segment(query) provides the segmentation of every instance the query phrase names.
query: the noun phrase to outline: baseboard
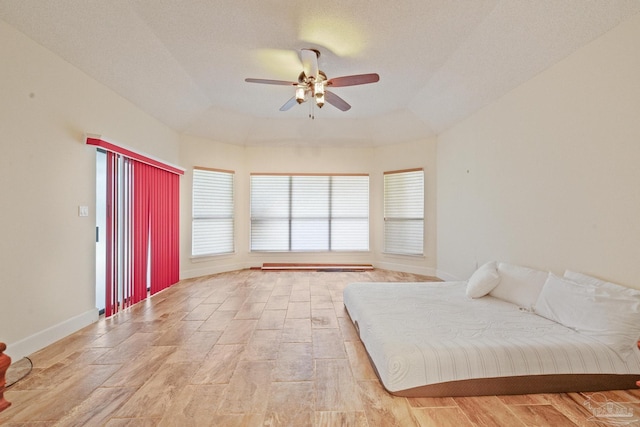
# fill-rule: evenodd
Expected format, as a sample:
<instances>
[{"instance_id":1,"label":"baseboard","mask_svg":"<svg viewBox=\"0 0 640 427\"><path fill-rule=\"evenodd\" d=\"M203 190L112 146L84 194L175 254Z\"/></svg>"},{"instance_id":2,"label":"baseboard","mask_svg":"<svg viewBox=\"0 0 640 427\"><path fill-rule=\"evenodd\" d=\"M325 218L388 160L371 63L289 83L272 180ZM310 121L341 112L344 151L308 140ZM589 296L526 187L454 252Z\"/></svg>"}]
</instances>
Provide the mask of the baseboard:
<instances>
[{"instance_id":1,"label":"baseboard","mask_svg":"<svg viewBox=\"0 0 640 427\"><path fill-rule=\"evenodd\" d=\"M181 272L180 279L187 279L201 277L221 273L251 268L256 268L260 269L263 263L249 262L244 263L236 263L223 265L211 266L199 269L193 269ZM415 266L397 263L383 262L377 262L372 265L375 268L429 276L434 276L444 280L451 280L458 281L455 277L430 267L425 267Z\"/></svg>"},{"instance_id":2,"label":"baseboard","mask_svg":"<svg viewBox=\"0 0 640 427\"><path fill-rule=\"evenodd\" d=\"M398 263L384 262L375 262L374 265L375 268L401 272L421 275L428 276L433 276L441 278L441 277L437 275L437 270L433 268L429 267L425 267L402 264Z\"/></svg>"},{"instance_id":3,"label":"baseboard","mask_svg":"<svg viewBox=\"0 0 640 427\"><path fill-rule=\"evenodd\" d=\"M437 270L437 276L443 280L446 281L462 281L464 280L456 276L448 273L441 270Z\"/></svg>"},{"instance_id":4,"label":"baseboard","mask_svg":"<svg viewBox=\"0 0 640 427\"><path fill-rule=\"evenodd\" d=\"M93 309L86 312L59 323L14 343L9 343L5 352L15 361L16 361L37 351L87 326L97 321L99 317L98 309Z\"/></svg>"},{"instance_id":5,"label":"baseboard","mask_svg":"<svg viewBox=\"0 0 640 427\"><path fill-rule=\"evenodd\" d=\"M183 270L180 275L180 279L188 279L200 277L227 272L240 270L252 267L251 263L234 263L232 264L226 264L206 267L197 269Z\"/></svg>"},{"instance_id":6,"label":"baseboard","mask_svg":"<svg viewBox=\"0 0 640 427\"><path fill-rule=\"evenodd\" d=\"M264 271L315 271L359 271L372 270L373 266L370 264L351 264L329 263L263 263L261 269Z\"/></svg>"}]
</instances>

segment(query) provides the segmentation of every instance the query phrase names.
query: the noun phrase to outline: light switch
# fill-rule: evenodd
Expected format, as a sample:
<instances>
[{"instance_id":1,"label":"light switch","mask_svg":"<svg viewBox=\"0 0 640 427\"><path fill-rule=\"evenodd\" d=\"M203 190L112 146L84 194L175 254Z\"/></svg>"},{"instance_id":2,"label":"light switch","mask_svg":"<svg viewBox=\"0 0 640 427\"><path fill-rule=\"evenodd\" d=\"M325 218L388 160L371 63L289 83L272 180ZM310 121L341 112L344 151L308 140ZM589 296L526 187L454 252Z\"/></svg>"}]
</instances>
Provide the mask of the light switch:
<instances>
[{"instance_id":1,"label":"light switch","mask_svg":"<svg viewBox=\"0 0 640 427\"><path fill-rule=\"evenodd\" d=\"M89 207L87 206L79 206L78 213L79 216L81 217L85 217L89 216Z\"/></svg>"}]
</instances>

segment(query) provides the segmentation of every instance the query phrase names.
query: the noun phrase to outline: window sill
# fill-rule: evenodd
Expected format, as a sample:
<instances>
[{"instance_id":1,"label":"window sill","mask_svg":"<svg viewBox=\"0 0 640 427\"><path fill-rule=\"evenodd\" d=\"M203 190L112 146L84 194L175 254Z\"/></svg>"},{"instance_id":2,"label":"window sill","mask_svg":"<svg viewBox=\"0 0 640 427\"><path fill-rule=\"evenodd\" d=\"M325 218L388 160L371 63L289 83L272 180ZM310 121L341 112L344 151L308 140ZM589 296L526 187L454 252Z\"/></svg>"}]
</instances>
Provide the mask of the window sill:
<instances>
[{"instance_id":1,"label":"window sill","mask_svg":"<svg viewBox=\"0 0 640 427\"><path fill-rule=\"evenodd\" d=\"M426 258L425 254L404 254L398 253L382 252L382 255L386 257L397 258L409 258L422 259L426 259Z\"/></svg>"},{"instance_id":2,"label":"window sill","mask_svg":"<svg viewBox=\"0 0 640 427\"><path fill-rule=\"evenodd\" d=\"M369 250L363 250L359 251L355 250L347 250L341 251L337 250L329 251L289 251L267 250L254 250L247 253L250 255L257 255L272 254L276 255L289 254L297 255L312 254L319 254L330 255L341 254L339 255L348 254L368 254L372 252Z\"/></svg>"}]
</instances>

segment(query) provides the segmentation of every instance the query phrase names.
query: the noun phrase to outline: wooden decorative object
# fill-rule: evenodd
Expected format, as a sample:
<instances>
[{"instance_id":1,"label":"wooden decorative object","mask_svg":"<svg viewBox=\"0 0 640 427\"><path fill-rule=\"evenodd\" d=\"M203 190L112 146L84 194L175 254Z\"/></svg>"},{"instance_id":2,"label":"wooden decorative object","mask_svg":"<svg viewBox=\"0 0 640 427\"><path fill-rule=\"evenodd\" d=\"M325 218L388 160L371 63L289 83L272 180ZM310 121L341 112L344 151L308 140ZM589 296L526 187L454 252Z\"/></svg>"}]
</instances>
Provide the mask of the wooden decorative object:
<instances>
[{"instance_id":1,"label":"wooden decorative object","mask_svg":"<svg viewBox=\"0 0 640 427\"><path fill-rule=\"evenodd\" d=\"M4 398L5 385L6 383L5 374L11 363L11 360L9 356L3 353L6 349L6 344L1 342L0 343L0 412L7 408L12 404L5 399Z\"/></svg>"},{"instance_id":2,"label":"wooden decorative object","mask_svg":"<svg viewBox=\"0 0 640 427\"><path fill-rule=\"evenodd\" d=\"M373 270L373 264L334 264L312 263L263 263L261 270L272 270L279 271L277 270L310 271L342 271L346 270L351 271L358 271Z\"/></svg>"}]
</instances>

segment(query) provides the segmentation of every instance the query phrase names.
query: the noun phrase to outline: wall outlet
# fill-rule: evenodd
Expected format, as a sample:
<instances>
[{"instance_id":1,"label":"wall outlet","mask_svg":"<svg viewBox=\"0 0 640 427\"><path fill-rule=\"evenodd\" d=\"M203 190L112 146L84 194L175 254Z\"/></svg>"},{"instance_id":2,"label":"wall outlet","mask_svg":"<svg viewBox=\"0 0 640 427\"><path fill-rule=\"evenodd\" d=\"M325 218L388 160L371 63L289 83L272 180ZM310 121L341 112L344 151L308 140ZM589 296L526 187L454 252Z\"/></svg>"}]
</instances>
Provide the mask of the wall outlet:
<instances>
[{"instance_id":1,"label":"wall outlet","mask_svg":"<svg viewBox=\"0 0 640 427\"><path fill-rule=\"evenodd\" d=\"M89 216L89 207L87 206L79 206L78 209L78 216L82 217L86 217Z\"/></svg>"}]
</instances>

